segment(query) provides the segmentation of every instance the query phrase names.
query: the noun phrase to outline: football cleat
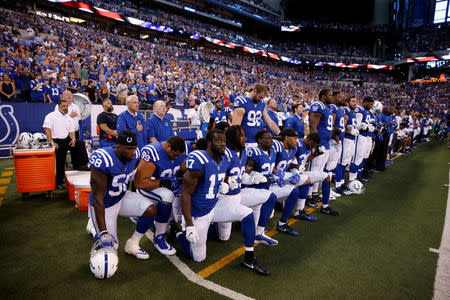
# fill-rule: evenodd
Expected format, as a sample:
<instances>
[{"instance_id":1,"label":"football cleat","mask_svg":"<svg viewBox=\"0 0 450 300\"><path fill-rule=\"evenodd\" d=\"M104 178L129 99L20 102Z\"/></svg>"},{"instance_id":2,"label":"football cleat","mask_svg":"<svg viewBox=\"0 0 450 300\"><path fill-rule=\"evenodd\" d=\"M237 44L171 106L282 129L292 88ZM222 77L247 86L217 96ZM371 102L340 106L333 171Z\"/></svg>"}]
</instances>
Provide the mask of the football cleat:
<instances>
[{"instance_id":1,"label":"football cleat","mask_svg":"<svg viewBox=\"0 0 450 300\"><path fill-rule=\"evenodd\" d=\"M341 194L340 194L332 189L330 191L330 197L332 196L336 198L341 197Z\"/></svg>"},{"instance_id":2,"label":"football cleat","mask_svg":"<svg viewBox=\"0 0 450 300\"><path fill-rule=\"evenodd\" d=\"M176 249L169 245L165 239L165 235L164 233L158 235L153 238L154 246L161 254L171 256L169 255L173 255L176 253Z\"/></svg>"},{"instance_id":3,"label":"football cleat","mask_svg":"<svg viewBox=\"0 0 450 300\"><path fill-rule=\"evenodd\" d=\"M263 275L269 275L270 273L270 271L268 270L262 265L257 262L256 257L254 257L253 260L254 261L248 262L244 260L243 265L246 268L253 270L257 273Z\"/></svg>"},{"instance_id":4,"label":"football cleat","mask_svg":"<svg viewBox=\"0 0 450 300\"><path fill-rule=\"evenodd\" d=\"M86 231L88 234L92 234L95 238L96 235L96 232L91 218L88 218L88 221L86 227Z\"/></svg>"},{"instance_id":5,"label":"football cleat","mask_svg":"<svg viewBox=\"0 0 450 300\"><path fill-rule=\"evenodd\" d=\"M353 193L349 190L348 189L348 188L341 186L343 187L341 187L337 189L336 188L336 193L337 191L340 195L341 193L341 196L347 196L352 194Z\"/></svg>"},{"instance_id":6,"label":"football cleat","mask_svg":"<svg viewBox=\"0 0 450 300\"><path fill-rule=\"evenodd\" d=\"M277 231L286 233L290 235L295 236L299 235L299 233L298 232L293 230L289 227L287 223L282 225L277 224L276 228L277 230Z\"/></svg>"},{"instance_id":7,"label":"football cleat","mask_svg":"<svg viewBox=\"0 0 450 300\"><path fill-rule=\"evenodd\" d=\"M139 243L131 239L128 239L125 245L125 247L124 249L127 254L134 255L136 258L144 260L149 259L149 255L147 252L140 248Z\"/></svg>"},{"instance_id":8,"label":"football cleat","mask_svg":"<svg viewBox=\"0 0 450 300\"><path fill-rule=\"evenodd\" d=\"M276 246L278 245L278 241L269 237L263 233L259 235L256 235L255 238L255 242L261 244L272 246Z\"/></svg>"},{"instance_id":9,"label":"football cleat","mask_svg":"<svg viewBox=\"0 0 450 300\"><path fill-rule=\"evenodd\" d=\"M308 221L313 222L317 220L317 217L306 214L303 210L300 210L295 212L294 217L295 219Z\"/></svg>"},{"instance_id":10,"label":"football cleat","mask_svg":"<svg viewBox=\"0 0 450 300\"><path fill-rule=\"evenodd\" d=\"M306 205L313 208L317 208L319 207L317 203L315 201L314 202L312 198L307 198L305 204Z\"/></svg>"},{"instance_id":11,"label":"football cleat","mask_svg":"<svg viewBox=\"0 0 450 300\"><path fill-rule=\"evenodd\" d=\"M329 206L325 208L322 206L320 210L321 213L330 215L335 216L339 216L340 214L340 213L332 209L331 206Z\"/></svg>"}]
</instances>

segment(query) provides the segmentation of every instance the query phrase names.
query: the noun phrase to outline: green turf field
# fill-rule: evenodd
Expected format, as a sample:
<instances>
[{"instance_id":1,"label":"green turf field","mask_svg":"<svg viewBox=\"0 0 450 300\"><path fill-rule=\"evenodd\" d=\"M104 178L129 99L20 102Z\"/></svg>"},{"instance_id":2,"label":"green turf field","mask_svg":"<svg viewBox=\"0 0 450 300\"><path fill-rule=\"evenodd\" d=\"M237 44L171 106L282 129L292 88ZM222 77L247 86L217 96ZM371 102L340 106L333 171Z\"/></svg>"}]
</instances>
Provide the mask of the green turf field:
<instances>
[{"instance_id":1,"label":"green turf field","mask_svg":"<svg viewBox=\"0 0 450 300\"><path fill-rule=\"evenodd\" d=\"M315 223L297 222L291 226L302 233L297 237L278 234L279 247L259 246L255 248L258 257L273 273L267 277L262 277L240 267L240 257L206 279L253 298L262 299L329 298L408 298L431 299L438 255L429 251L429 248L439 248L443 226L447 195L449 151L446 144L419 145L413 154L401 157L385 172L376 174L363 195L340 198L331 204L343 214L338 217L324 216L314 212L320 219ZM93 240L84 232L88 214L76 210L63 191L56 192L53 199L46 201L43 194L36 194L23 201L15 189L15 181L13 176L0 209L0 298L106 298L155 298L178 299L223 297L190 282L163 256L159 254L144 236L141 245L152 256L146 261L140 261L124 253L123 246L135 228L127 218L119 218L119 271L110 279L103 281L93 278L88 266L89 252ZM242 246L243 240L239 233L239 226L234 226L231 241L225 242L208 241L208 257L203 263L190 262L175 242L171 244L177 248L179 258L197 273ZM13 160L0 160L0 174L13 164ZM272 228L279 216L278 212L267 228Z\"/></svg>"}]
</instances>

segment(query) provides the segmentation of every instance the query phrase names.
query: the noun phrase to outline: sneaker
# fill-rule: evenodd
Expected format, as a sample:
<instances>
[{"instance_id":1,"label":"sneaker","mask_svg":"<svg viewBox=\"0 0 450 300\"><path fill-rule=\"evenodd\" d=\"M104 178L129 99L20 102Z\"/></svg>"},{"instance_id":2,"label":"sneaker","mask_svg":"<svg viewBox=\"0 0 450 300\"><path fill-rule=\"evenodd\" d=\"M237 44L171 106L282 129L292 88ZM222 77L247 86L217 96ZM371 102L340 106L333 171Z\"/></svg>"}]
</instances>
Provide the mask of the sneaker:
<instances>
[{"instance_id":1,"label":"sneaker","mask_svg":"<svg viewBox=\"0 0 450 300\"><path fill-rule=\"evenodd\" d=\"M332 196L336 198L342 197L340 196L342 195L338 193L332 189L330 191L330 197Z\"/></svg>"},{"instance_id":2,"label":"sneaker","mask_svg":"<svg viewBox=\"0 0 450 300\"><path fill-rule=\"evenodd\" d=\"M169 245L165 239L165 234L163 233L158 235L153 238L154 246L161 254L166 255L168 256L173 255L176 253L176 249L175 249L170 245Z\"/></svg>"},{"instance_id":3,"label":"sneaker","mask_svg":"<svg viewBox=\"0 0 450 300\"><path fill-rule=\"evenodd\" d=\"M127 254L133 255L137 258L142 260L149 259L149 255L147 252L140 248L139 243L135 241L130 238L127 241L124 249Z\"/></svg>"},{"instance_id":4,"label":"sneaker","mask_svg":"<svg viewBox=\"0 0 450 300\"><path fill-rule=\"evenodd\" d=\"M315 201L314 202L312 198L307 198L305 204L306 205L313 208L317 208L319 207L317 203Z\"/></svg>"},{"instance_id":5,"label":"sneaker","mask_svg":"<svg viewBox=\"0 0 450 300\"><path fill-rule=\"evenodd\" d=\"M86 231L88 234L92 234L94 237L96 234L96 232L91 218L88 218L88 222L86 226Z\"/></svg>"},{"instance_id":6,"label":"sneaker","mask_svg":"<svg viewBox=\"0 0 450 300\"><path fill-rule=\"evenodd\" d=\"M331 206L329 206L325 208L322 206L320 210L321 213L330 215L335 216L339 216L340 214L340 213L332 209Z\"/></svg>"},{"instance_id":7,"label":"sneaker","mask_svg":"<svg viewBox=\"0 0 450 300\"><path fill-rule=\"evenodd\" d=\"M352 195L351 194L351 192L345 187L339 187L341 188L337 188L336 191L338 193L342 196Z\"/></svg>"},{"instance_id":8,"label":"sneaker","mask_svg":"<svg viewBox=\"0 0 450 300\"><path fill-rule=\"evenodd\" d=\"M244 268L247 268L253 270L257 273L263 275L269 275L270 273L270 271L268 270L262 265L257 262L256 257L255 258L254 256L253 261L247 262L244 260L243 264L242 264Z\"/></svg>"},{"instance_id":9,"label":"sneaker","mask_svg":"<svg viewBox=\"0 0 450 300\"><path fill-rule=\"evenodd\" d=\"M298 232L291 229L287 224L285 224L281 225L277 224L276 229L277 231L286 233L290 235L296 236L300 234Z\"/></svg>"},{"instance_id":10,"label":"sneaker","mask_svg":"<svg viewBox=\"0 0 450 300\"><path fill-rule=\"evenodd\" d=\"M313 216L311 216L307 214L302 210L298 211L296 211L294 215L294 218L299 220L303 220L313 222L317 220L317 217Z\"/></svg>"},{"instance_id":11,"label":"sneaker","mask_svg":"<svg viewBox=\"0 0 450 300\"><path fill-rule=\"evenodd\" d=\"M276 246L278 245L278 241L269 237L264 233L255 236L255 242L261 244L272 246Z\"/></svg>"}]
</instances>

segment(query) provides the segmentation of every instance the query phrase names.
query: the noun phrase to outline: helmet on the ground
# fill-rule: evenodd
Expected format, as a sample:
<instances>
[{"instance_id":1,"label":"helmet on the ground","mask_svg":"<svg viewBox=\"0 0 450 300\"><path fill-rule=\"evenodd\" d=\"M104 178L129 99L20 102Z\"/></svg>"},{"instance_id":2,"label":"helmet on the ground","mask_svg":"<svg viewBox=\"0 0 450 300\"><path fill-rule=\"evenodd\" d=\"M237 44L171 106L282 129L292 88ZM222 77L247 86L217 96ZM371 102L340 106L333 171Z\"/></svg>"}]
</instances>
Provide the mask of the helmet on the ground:
<instances>
[{"instance_id":1,"label":"helmet on the ground","mask_svg":"<svg viewBox=\"0 0 450 300\"><path fill-rule=\"evenodd\" d=\"M358 180L354 180L349 183L348 188L353 194L360 194L364 193L365 188L363 184Z\"/></svg>"},{"instance_id":2,"label":"helmet on the ground","mask_svg":"<svg viewBox=\"0 0 450 300\"><path fill-rule=\"evenodd\" d=\"M90 256L90 261L89 263L91 272L93 273L95 277L101 279L105 279L113 276L117 270L119 261L117 251L114 246L102 247L100 240L97 240L91 249Z\"/></svg>"}]
</instances>

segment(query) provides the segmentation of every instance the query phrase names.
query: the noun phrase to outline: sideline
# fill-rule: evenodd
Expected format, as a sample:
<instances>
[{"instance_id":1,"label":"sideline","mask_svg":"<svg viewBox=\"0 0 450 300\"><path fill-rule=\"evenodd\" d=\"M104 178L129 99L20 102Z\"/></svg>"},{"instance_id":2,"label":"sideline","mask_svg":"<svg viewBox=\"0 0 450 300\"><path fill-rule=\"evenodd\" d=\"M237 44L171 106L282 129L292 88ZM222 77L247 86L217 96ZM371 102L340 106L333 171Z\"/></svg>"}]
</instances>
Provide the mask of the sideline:
<instances>
[{"instance_id":1,"label":"sideline","mask_svg":"<svg viewBox=\"0 0 450 300\"><path fill-rule=\"evenodd\" d=\"M215 292L231 299L254 300L254 299L232 290L205 279L199 276L193 271L183 262L179 259L177 255L171 256L166 256L171 263L190 281L205 288ZM153 243L153 238L154 234L149 230L145 234L148 239Z\"/></svg>"},{"instance_id":2,"label":"sideline","mask_svg":"<svg viewBox=\"0 0 450 300\"><path fill-rule=\"evenodd\" d=\"M448 193L446 211L445 223L440 246L439 251L439 257L438 259L436 275L434 287L434 294L433 299L438 300L450 299L450 187ZM449 186L450 184L450 171L449 173Z\"/></svg>"}]
</instances>

